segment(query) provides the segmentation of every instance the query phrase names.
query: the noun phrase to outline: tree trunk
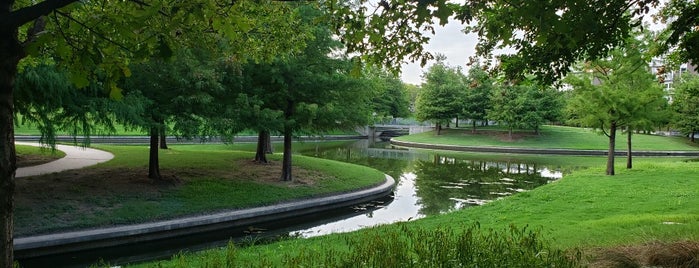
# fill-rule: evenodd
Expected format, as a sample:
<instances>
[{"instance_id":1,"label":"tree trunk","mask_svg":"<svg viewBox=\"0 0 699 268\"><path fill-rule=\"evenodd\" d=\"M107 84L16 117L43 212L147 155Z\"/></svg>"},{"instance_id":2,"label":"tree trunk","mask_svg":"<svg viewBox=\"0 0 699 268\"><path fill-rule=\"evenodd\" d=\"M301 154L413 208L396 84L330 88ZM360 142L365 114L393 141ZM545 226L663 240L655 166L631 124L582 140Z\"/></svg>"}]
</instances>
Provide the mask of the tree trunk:
<instances>
[{"instance_id":1,"label":"tree trunk","mask_svg":"<svg viewBox=\"0 0 699 268\"><path fill-rule=\"evenodd\" d=\"M609 143L608 154L606 171L606 175L614 175L614 171L615 149L615 143L616 133L617 127L616 122L613 122L610 127L610 130L608 138L609 138Z\"/></svg>"},{"instance_id":2,"label":"tree trunk","mask_svg":"<svg viewBox=\"0 0 699 268\"><path fill-rule=\"evenodd\" d=\"M271 139L271 135L269 131L266 131L265 139L266 141L265 151L263 151L267 154L273 154L274 150L274 149L272 145Z\"/></svg>"},{"instance_id":3,"label":"tree trunk","mask_svg":"<svg viewBox=\"0 0 699 268\"><path fill-rule=\"evenodd\" d=\"M457 115L455 123L455 128L459 128L459 118Z\"/></svg>"},{"instance_id":4,"label":"tree trunk","mask_svg":"<svg viewBox=\"0 0 699 268\"><path fill-rule=\"evenodd\" d=\"M630 129L627 132L627 169L632 169L633 164L632 163L632 130L631 132Z\"/></svg>"},{"instance_id":5,"label":"tree trunk","mask_svg":"<svg viewBox=\"0 0 699 268\"><path fill-rule=\"evenodd\" d=\"M696 132L694 129L690 135L690 140L693 144L695 141L695 132Z\"/></svg>"},{"instance_id":6,"label":"tree trunk","mask_svg":"<svg viewBox=\"0 0 699 268\"><path fill-rule=\"evenodd\" d=\"M441 135L441 123L436 123L437 135Z\"/></svg>"},{"instance_id":7,"label":"tree trunk","mask_svg":"<svg viewBox=\"0 0 699 268\"><path fill-rule=\"evenodd\" d=\"M292 141L293 127L294 126L290 125L291 118L294 114L295 110L295 103L291 100L287 100L287 106L284 113L285 118L284 131L284 142L283 155L282 170L281 181L293 181L292 170Z\"/></svg>"},{"instance_id":8,"label":"tree trunk","mask_svg":"<svg viewBox=\"0 0 699 268\"><path fill-rule=\"evenodd\" d=\"M258 132L258 136L256 153L254 161L258 163L268 163L268 161L266 157L267 148L266 148L268 144L267 140L269 137L269 132L264 130Z\"/></svg>"},{"instance_id":9,"label":"tree trunk","mask_svg":"<svg viewBox=\"0 0 699 268\"><path fill-rule=\"evenodd\" d=\"M159 148L162 149L168 149L166 138L166 133L164 125L164 122L161 122L163 126L160 131L159 134Z\"/></svg>"},{"instance_id":10,"label":"tree trunk","mask_svg":"<svg viewBox=\"0 0 699 268\"><path fill-rule=\"evenodd\" d=\"M476 120L473 120L472 118L472 133L476 133Z\"/></svg>"},{"instance_id":11,"label":"tree trunk","mask_svg":"<svg viewBox=\"0 0 699 268\"><path fill-rule=\"evenodd\" d=\"M159 168L159 159L158 155L159 137L160 132L158 127L154 126L150 129L150 139L149 162L149 173L148 178L156 180L162 179Z\"/></svg>"},{"instance_id":12,"label":"tree trunk","mask_svg":"<svg viewBox=\"0 0 699 268\"><path fill-rule=\"evenodd\" d=\"M13 92L15 79L17 72L17 65L19 61L24 55L22 48L17 38L18 34L17 28L2 28L0 31L0 267L13 267L13 232L15 177L16 165L16 154L14 142L14 126L13 117L14 113L13 98ZM12 11L12 1L3 3L0 11L6 16L7 12Z\"/></svg>"},{"instance_id":13,"label":"tree trunk","mask_svg":"<svg viewBox=\"0 0 699 268\"><path fill-rule=\"evenodd\" d=\"M283 157L282 170L282 174L281 181L293 181L292 172L292 130L290 126L285 126L284 131L284 142Z\"/></svg>"}]
</instances>

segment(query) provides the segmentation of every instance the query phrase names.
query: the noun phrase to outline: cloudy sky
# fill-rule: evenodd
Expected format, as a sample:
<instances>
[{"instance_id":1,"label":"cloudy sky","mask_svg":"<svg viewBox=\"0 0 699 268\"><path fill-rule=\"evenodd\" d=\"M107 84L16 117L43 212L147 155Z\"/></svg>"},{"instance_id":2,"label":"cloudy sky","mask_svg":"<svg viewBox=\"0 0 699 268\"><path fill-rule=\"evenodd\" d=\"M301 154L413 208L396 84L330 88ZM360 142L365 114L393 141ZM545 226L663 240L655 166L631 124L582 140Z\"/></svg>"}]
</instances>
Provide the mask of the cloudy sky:
<instances>
[{"instance_id":1,"label":"cloudy sky","mask_svg":"<svg viewBox=\"0 0 699 268\"><path fill-rule=\"evenodd\" d=\"M443 54L447 57L447 63L451 66L461 66L465 69L469 57L475 55L475 47L477 40L476 36L472 34L467 35L462 32L463 26L459 21L452 21L443 27L439 26L435 26L435 35L431 37L431 41L425 48L434 54L438 53ZM419 62L415 63L403 64L401 77L404 82L418 85L422 83L422 72L435 62L430 60L424 68L420 66Z\"/></svg>"}]
</instances>

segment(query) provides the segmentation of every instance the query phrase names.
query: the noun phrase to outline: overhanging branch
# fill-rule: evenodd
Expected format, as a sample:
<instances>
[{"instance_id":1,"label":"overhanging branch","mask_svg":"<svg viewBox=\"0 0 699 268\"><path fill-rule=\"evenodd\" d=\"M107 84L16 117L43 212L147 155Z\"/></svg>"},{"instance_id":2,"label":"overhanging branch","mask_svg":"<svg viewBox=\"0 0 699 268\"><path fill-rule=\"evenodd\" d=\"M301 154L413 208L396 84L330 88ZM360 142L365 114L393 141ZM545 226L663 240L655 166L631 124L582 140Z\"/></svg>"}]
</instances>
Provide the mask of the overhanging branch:
<instances>
[{"instance_id":1,"label":"overhanging branch","mask_svg":"<svg viewBox=\"0 0 699 268\"><path fill-rule=\"evenodd\" d=\"M11 12L5 16L0 19L0 27L4 29L13 28L19 27L36 19L42 16L48 15L51 12L58 9L66 6L74 2L76 2L79 0L47 0L31 6L21 8L17 10Z\"/></svg>"}]
</instances>

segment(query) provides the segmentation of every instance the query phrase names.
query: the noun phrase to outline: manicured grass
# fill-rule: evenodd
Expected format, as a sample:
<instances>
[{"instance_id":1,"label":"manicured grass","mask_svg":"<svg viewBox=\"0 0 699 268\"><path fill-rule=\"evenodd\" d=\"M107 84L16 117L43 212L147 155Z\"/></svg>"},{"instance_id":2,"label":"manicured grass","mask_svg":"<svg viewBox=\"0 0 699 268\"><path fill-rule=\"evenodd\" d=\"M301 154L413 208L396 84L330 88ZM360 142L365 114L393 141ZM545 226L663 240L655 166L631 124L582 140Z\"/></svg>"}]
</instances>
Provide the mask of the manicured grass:
<instances>
[{"instance_id":1,"label":"manicured grass","mask_svg":"<svg viewBox=\"0 0 699 268\"><path fill-rule=\"evenodd\" d=\"M531 148L587 149L607 150L608 145L608 137L588 129L557 126L543 126L538 136L529 131L518 132L513 139L509 140L506 132L491 129L481 130L476 134L471 133L471 129L443 129L441 135L437 135L434 131L394 138L398 141L403 141L439 144L445 144L465 146L487 146ZM699 150L699 145L689 143L686 138L678 137L667 137L651 135L634 134L632 140L633 150L671 150L684 151ZM617 139L617 150L625 150L626 135L618 134Z\"/></svg>"},{"instance_id":2,"label":"manicured grass","mask_svg":"<svg viewBox=\"0 0 699 268\"><path fill-rule=\"evenodd\" d=\"M168 181L156 182L147 178L148 148L144 146L104 146L97 147L111 152L116 156L112 161L76 171L65 172L17 180L16 236L20 236L93 227L146 222L231 209L251 207L366 188L384 181L383 173L374 169L335 161L299 156L293 156L295 182L279 182L281 171L280 154L271 155L272 164L260 165L250 162L254 155L249 152L198 149L194 146L172 146L171 150L160 151L161 171Z\"/></svg>"},{"instance_id":3,"label":"manicured grass","mask_svg":"<svg viewBox=\"0 0 699 268\"><path fill-rule=\"evenodd\" d=\"M49 148L40 147L24 145L15 145L17 158L17 163L18 167L22 167L42 164L64 157L65 153L61 151L57 150L52 150Z\"/></svg>"},{"instance_id":4,"label":"manicured grass","mask_svg":"<svg viewBox=\"0 0 699 268\"><path fill-rule=\"evenodd\" d=\"M615 176L604 176L601 167L578 170L558 181L533 190L476 207L410 222L376 227L347 234L338 234L308 239L296 239L271 244L238 249L232 248L179 255L168 261L143 264L136 267L208 267L217 263L226 263L231 267L241 265L246 267L283 266L297 260L306 260L299 267L305 265L313 266L325 259L335 259L334 255L339 252L347 256L372 248L371 239L390 239L396 232L409 237L413 232L427 234L421 239L410 240L410 249L406 246L402 252L419 261L425 257L417 254L411 248L430 247L439 252L447 252L437 248L453 248L452 244L431 244L429 236L453 230L467 230L477 223L481 228L474 231L486 237L489 230L495 230L520 242L536 240L540 237L525 239L507 231L525 227L539 231L549 241L538 248L541 254L556 253L556 248L568 250L579 247L585 254L592 254L597 247L613 247L623 245L635 245L655 241L699 241L699 162L676 161L672 162L649 159L638 159L635 168ZM512 251L526 252L529 244L511 244L500 249L506 254ZM367 241L362 245L354 245L350 241ZM382 257L395 259L402 257L389 254ZM502 244L499 240L491 238L489 243ZM371 255L356 260L373 260ZM574 258L576 250L567 253ZM447 235L451 239L461 234ZM360 262L355 262L353 267L361 266Z\"/></svg>"}]
</instances>

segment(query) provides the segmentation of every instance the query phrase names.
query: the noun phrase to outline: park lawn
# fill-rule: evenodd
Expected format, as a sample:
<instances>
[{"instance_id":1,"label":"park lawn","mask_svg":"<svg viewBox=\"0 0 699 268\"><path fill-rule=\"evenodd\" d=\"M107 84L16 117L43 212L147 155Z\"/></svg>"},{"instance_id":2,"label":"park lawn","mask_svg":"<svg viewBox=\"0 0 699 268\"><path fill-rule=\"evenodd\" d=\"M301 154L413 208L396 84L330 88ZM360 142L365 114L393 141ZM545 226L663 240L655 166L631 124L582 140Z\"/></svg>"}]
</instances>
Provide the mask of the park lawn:
<instances>
[{"instance_id":1,"label":"park lawn","mask_svg":"<svg viewBox=\"0 0 699 268\"><path fill-rule=\"evenodd\" d=\"M640 247L658 242L667 243L679 242L690 246L688 250L699 250L699 172L699 162L683 161L656 161L649 159L636 160L636 167L614 176L603 176L604 170L600 167L578 170L558 181L541 187L480 206L409 222L386 225L344 234L337 234L307 239L295 239L264 245L242 248L228 247L223 249L176 255L172 260L142 264L135 267L208 267L222 263L232 267L260 267L296 265L321 266L326 259L331 263L338 263L337 256L358 256L352 251L365 252L376 244L375 239L391 239L397 234L415 237L414 233L425 234L422 239L412 240L407 247L393 250L404 254L373 253L380 256L366 255L361 260L377 258L401 258L406 255L421 260L417 250L421 245L431 247L434 252L443 252L439 247L452 247L433 242L429 237L444 234L441 230L447 230L447 239L456 230L472 230L475 224L477 233L488 233L492 230L500 230L500 235L486 239L486 246L507 244L508 239L501 241L497 237L515 237L524 242L502 252L526 250L531 241L539 239L520 239L513 230L523 228L539 231L548 246L536 247L539 253L553 254L562 250L574 258L579 249L585 257L581 259L582 265L593 263L612 255L607 253L623 247L628 253L630 259L647 257L639 255L656 253L652 250L647 250L642 254L627 248ZM351 241L366 241L357 244Z\"/></svg>"},{"instance_id":2,"label":"park lawn","mask_svg":"<svg viewBox=\"0 0 699 268\"><path fill-rule=\"evenodd\" d=\"M61 158L65 156L64 152L57 150L52 150L48 148L25 145L15 145L16 150L17 162L18 167L22 167L29 166L38 165L53 161Z\"/></svg>"},{"instance_id":3,"label":"park lawn","mask_svg":"<svg viewBox=\"0 0 699 268\"><path fill-rule=\"evenodd\" d=\"M481 130L474 134L469 128L449 129L444 129L440 136L434 131L393 138L400 141L450 145L469 146L500 147L573 149L606 150L608 146L608 138L602 134L589 129L559 126L543 126L540 133L536 135L531 130L517 131L511 140L506 131L488 128ZM632 138L633 150L651 150L688 151L699 150L699 145L690 143L686 138L678 137L669 137L652 135L634 134ZM616 150L626 150L626 135L618 133Z\"/></svg>"},{"instance_id":4,"label":"park lawn","mask_svg":"<svg viewBox=\"0 0 699 268\"><path fill-rule=\"evenodd\" d=\"M227 150L208 150L198 149L194 146L173 146L168 150L161 150L160 155L161 172L166 181L157 182L147 178L148 146L113 146L101 145L96 148L112 152L116 157L111 161L83 169L26 178L17 179L15 227L17 237L54 232L115 225L139 223L176 218L187 215L196 215L232 209L252 207L299 199L333 194L365 188L382 183L386 177L382 172L366 167L328 160L299 156L293 156L295 182L281 182L281 154L271 155L272 164L257 164L252 162L253 153Z\"/></svg>"}]
</instances>

